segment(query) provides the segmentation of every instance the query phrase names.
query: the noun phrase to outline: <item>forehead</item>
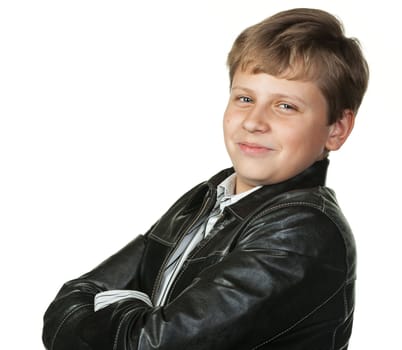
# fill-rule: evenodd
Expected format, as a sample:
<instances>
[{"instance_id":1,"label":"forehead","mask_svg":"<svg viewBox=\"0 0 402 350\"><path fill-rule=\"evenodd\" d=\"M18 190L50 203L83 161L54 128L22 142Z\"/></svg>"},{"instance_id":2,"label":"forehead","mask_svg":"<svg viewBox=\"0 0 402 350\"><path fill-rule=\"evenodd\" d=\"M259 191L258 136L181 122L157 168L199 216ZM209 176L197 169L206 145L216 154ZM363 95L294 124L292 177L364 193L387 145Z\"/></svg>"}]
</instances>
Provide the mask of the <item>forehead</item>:
<instances>
[{"instance_id":1,"label":"forehead","mask_svg":"<svg viewBox=\"0 0 402 350\"><path fill-rule=\"evenodd\" d=\"M241 89L255 93L270 94L285 94L297 96L301 99L308 98L324 98L319 88L315 82L311 81L291 79L287 78L288 77L276 76L262 72L256 73L245 71L237 70L234 75L231 88L232 90Z\"/></svg>"}]
</instances>

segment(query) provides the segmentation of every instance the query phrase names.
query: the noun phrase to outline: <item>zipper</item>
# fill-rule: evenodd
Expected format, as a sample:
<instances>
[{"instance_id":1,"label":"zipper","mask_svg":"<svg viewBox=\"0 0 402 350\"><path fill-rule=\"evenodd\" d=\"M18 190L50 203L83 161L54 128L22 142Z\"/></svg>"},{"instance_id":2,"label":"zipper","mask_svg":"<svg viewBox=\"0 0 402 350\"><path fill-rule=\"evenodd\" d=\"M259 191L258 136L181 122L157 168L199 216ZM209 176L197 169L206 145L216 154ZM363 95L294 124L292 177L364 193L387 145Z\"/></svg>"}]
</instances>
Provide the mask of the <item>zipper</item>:
<instances>
[{"instance_id":1,"label":"zipper","mask_svg":"<svg viewBox=\"0 0 402 350\"><path fill-rule=\"evenodd\" d=\"M151 299L155 306L157 304L155 298L160 292L162 279L163 277L163 273L166 267L172 256L177 249L179 247L185 236L188 233L192 226L196 224L205 213L206 208L211 206L211 199L212 195L209 195L204 201L200 209L197 214L183 230L182 230L180 238L168 255L165 258L159 270L153 290ZM168 293L169 295L169 290Z\"/></svg>"}]
</instances>

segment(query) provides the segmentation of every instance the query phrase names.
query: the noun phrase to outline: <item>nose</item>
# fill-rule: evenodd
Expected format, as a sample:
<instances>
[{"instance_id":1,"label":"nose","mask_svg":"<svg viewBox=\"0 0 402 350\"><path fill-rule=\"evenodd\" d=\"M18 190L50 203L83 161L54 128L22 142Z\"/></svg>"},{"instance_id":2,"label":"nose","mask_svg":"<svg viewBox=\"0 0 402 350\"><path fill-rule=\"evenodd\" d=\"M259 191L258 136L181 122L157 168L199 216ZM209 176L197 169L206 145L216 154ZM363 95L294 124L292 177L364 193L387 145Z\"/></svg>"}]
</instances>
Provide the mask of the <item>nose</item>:
<instances>
[{"instance_id":1,"label":"nose","mask_svg":"<svg viewBox=\"0 0 402 350\"><path fill-rule=\"evenodd\" d=\"M247 131L251 133L263 133L267 132L270 128L269 119L266 112L261 108L256 107L249 111L249 112L243 120L242 127Z\"/></svg>"}]
</instances>

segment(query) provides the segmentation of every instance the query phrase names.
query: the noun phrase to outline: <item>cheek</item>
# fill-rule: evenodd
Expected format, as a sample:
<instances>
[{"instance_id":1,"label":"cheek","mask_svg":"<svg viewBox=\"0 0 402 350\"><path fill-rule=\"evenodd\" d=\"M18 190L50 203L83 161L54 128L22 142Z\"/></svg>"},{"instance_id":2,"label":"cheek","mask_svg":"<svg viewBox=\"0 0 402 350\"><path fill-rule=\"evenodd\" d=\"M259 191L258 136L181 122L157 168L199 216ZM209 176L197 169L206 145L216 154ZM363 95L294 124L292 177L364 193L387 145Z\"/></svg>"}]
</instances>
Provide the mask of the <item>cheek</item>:
<instances>
[{"instance_id":1,"label":"cheek","mask_svg":"<svg viewBox=\"0 0 402 350\"><path fill-rule=\"evenodd\" d=\"M276 129L276 137L282 144L284 146L293 152L314 148L314 145L319 143L320 136L315 134L315 130L310 128L306 128L305 125L293 125L289 126L283 127Z\"/></svg>"},{"instance_id":2,"label":"cheek","mask_svg":"<svg viewBox=\"0 0 402 350\"><path fill-rule=\"evenodd\" d=\"M230 152L237 137L239 127L237 126L236 119L231 115L227 113L225 113L223 120L223 135L225 144L228 151Z\"/></svg>"},{"instance_id":3,"label":"cheek","mask_svg":"<svg viewBox=\"0 0 402 350\"><path fill-rule=\"evenodd\" d=\"M297 149L298 147L301 151L303 149L307 152L311 153L311 155L315 156L317 152L321 153L325 147L326 137L326 131L321 128L312 126L313 127L300 130L300 132L294 135L290 142L292 142L293 147Z\"/></svg>"},{"instance_id":4,"label":"cheek","mask_svg":"<svg viewBox=\"0 0 402 350\"><path fill-rule=\"evenodd\" d=\"M233 129L235 119L233 118L231 114L226 111L224 115L223 122L223 127L225 132L229 132L232 128Z\"/></svg>"},{"instance_id":5,"label":"cheek","mask_svg":"<svg viewBox=\"0 0 402 350\"><path fill-rule=\"evenodd\" d=\"M233 127L237 127L241 124L243 119L244 119L244 112L240 111L232 106L228 106L225 111L224 114L223 118L224 124L233 128Z\"/></svg>"}]
</instances>

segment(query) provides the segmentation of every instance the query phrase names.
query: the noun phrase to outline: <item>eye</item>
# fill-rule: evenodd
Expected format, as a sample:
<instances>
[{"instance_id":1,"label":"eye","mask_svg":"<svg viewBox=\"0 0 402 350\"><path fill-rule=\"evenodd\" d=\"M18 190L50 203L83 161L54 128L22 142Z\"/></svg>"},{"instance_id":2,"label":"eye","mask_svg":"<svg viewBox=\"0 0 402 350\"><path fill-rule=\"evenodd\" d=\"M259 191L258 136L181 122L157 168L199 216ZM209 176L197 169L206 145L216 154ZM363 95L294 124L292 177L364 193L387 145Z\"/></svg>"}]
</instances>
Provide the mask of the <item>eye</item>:
<instances>
[{"instance_id":1,"label":"eye","mask_svg":"<svg viewBox=\"0 0 402 350\"><path fill-rule=\"evenodd\" d=\"M238 98L240 102L246 103L250 103L254 101L249 97L245 96L241 96Z\"/></svg>"},{"instance_id":2,"label":"eye","mask_svg":"<svg viewBox=\"0 0 402 350\"><path fill-rule=\"evenodd\" d=\"M284 110L296 110L295 106L292 105L287 103L281 103L277 106L280 106L278 107Z\"/></svg>"}]
</instances>

